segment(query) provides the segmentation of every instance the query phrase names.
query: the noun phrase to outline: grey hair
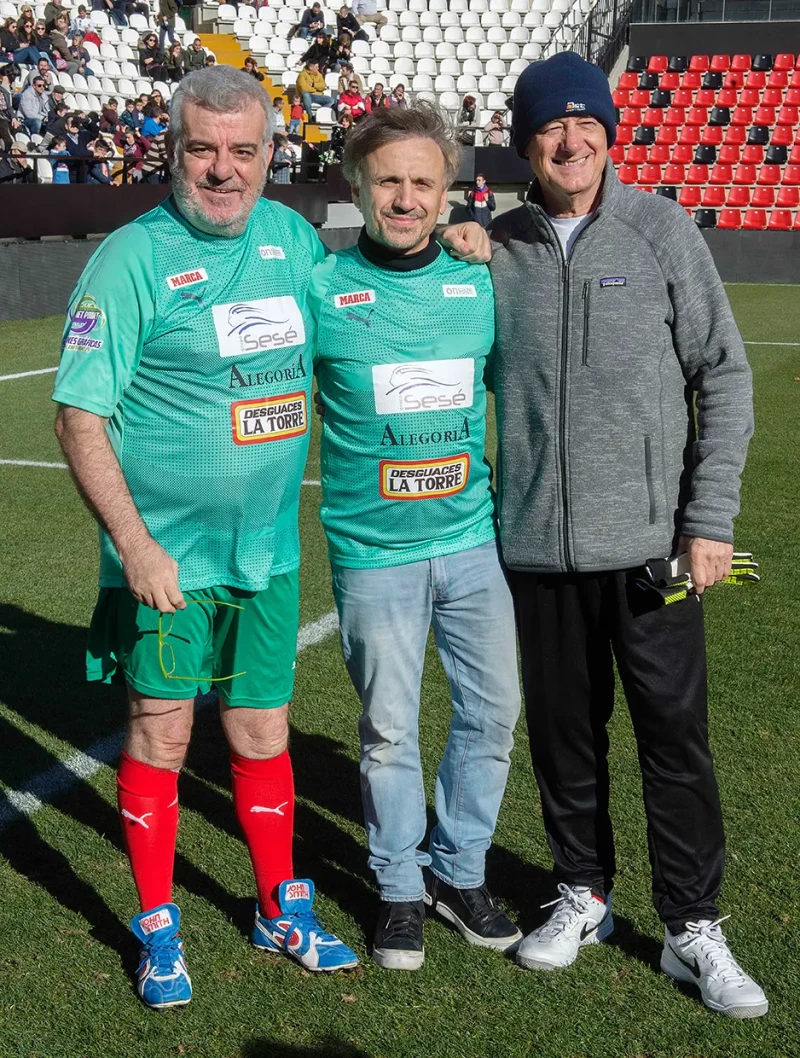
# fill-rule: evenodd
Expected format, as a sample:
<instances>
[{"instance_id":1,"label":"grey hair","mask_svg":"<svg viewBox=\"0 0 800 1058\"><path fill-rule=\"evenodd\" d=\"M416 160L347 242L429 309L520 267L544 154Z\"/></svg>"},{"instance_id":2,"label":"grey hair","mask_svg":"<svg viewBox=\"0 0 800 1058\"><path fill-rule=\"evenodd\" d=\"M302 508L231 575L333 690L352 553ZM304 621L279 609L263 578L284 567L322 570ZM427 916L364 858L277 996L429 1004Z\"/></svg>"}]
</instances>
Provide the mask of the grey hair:
<instances>
[{"instance_id":1,"label":"grey hair","mask_svg":"<svg viewBox=\"0 0 800 1058\"><path fill-rule=\"evenodd\" d=\"M429 139L438 146L443 156L445 165L445 185L448 189L456 179L461 161L461 148L455 141L452 129L448 124L439 109L426 101L417 101L407 109L393 108L379 108L356 124L348 135L343 160L343 172L346 179L358 187L364 175L364 164L368 156L389 143L414 138Z\"/></svg>"},{"instance_id":2,"label":"grey hair","mask_svg":"<svg viewBox=\"0 0 800 1058\"><path fill-rule=\"evenodd\" d=\"M205 68L192 72L182 79L172 98L170 109L170 124L172 136L172 164L179 166L183 145L184 122L183 109L187 102L216 113L230 113L239 111L253 104L260 106L266 120L263 145L265 149L273 137L275 126L275 119L269 95L253 77L231 67L219 65L213 68Z\"/></svg>"}]
</instances>

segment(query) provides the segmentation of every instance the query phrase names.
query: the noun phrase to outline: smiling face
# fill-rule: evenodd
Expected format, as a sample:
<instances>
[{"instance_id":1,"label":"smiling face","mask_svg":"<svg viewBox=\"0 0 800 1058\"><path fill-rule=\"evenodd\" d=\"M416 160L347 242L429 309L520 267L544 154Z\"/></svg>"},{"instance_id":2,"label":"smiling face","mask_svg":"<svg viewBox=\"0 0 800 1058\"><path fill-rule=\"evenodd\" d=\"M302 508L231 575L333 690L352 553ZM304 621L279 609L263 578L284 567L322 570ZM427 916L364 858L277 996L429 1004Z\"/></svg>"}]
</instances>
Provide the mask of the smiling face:
<instances>
[{"instance_id":1,"label":"smiling face","mask_svg":"<svg viewBox=\"0 0 800 1058\"><path fill-rule=\"evenodd\" d=\"M527 154L532 168L539 180L547 209L554 214L580 216L590 212L601 186L608 151L606 129L596 118L586 117L565 117L549 122L537 131L528 143Z\"/></svg>"},{"instance_id":2,"label":"smiling face","mask_svg":"<svg viewBox=\"0 0 800 1058\"><path fill-rule=\"evenodd\" d=\"M180 210L195 227L209 234L232 237L244 232L250 214L261 194L273 148L271 142L265 147L265 114L256 102L241 110L227 113L213 112L188 101L182 111L182 142L178 151L178 161L173 178L173 190Z\"/></svg>"},{"instance_id":3,"label":"smiling face","mask_svg":"<svg viewBox=\"0 0 800 1058\"><path fill-rule=\"evenodd\" d=\"M365 160L359 186L353 186L354 201L363 214L367 233L374 241L408 254L424 248L447 204L447 190L445 182L445 160L436 142L423 138L409 138L388 143L369 154Z\"/></svg>"}]
</instances>

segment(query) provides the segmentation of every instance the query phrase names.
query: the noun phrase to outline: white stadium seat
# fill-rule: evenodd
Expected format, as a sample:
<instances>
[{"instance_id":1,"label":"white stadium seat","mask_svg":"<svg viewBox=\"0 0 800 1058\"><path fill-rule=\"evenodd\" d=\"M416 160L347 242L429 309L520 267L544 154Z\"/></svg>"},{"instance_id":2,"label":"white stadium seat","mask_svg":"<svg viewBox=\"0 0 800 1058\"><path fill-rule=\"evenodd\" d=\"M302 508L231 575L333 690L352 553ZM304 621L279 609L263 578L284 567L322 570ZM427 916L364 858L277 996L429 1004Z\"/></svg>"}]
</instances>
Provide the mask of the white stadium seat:
<instances>
[{"instance_id":1,"label":"white stadium seat","mask_svg":"<svg viewBox=\"0 0 800 1058\"><path fill-rule=\"evenodd\" d=\"M523 45L527 43L532 38L533 34L526 27L516 27L510 30L509 41L516 44Z\"/></svg>"},{"instance_id":2,"label":"white stadium seat","mask_svg":"<svg viewBox=\"0 0 800 1058\"><path fill-rule=\"evenodd\" d=\"M467 59L462 63L461 70L456 72L456 76L458 72L479 77L483 74L483 62L479 59ZM445 71L443 68L442 72L454 72L452 71Z\"/></svg>"},{"instance_id":3,"label":"white stadium seat","mask_svg":"<svg viewBox=\"0 0 800 1058\"><path fill-rule=\"evenodd\" d=\"M400 59L396 59L394 66L394 74L400 77L412 78L416 72L414 63L411 59L405 58Z\"/></svg>"},{"instance_id":4,"label":"white stadium seat","mask_svg":"<svg viewBox=\"0 0 800 1058\"><path fill-rule=\"evenodd\" d=\"M441 45L436 45L436 48L430 43L422 41L413 46L412 54L418 60L425 58L433 58L436 50L436 53ZM412 47L404 42L400 42L406 47Z\"/></svg>"},{"instance_id":5,"label":"white stadium seat","mask_svg":"<svg viewBox=\"0 0 800 1058\"><path fill-rule=\"evenodd\" d=\"M484 75L478 80L478 89L483 93L493 93L499 91L499 82L496 76Z\"/></svg>"},{"instance_id":6,"label":"white stadium seat","mask_svg":"<svg viewBox=\"0 0 800 1058\"><path fill-rule=\"evenodd\" d=\"M518 75L508 75L502 80L501 90L505 96L513 94L518 79Z\"/></svg>"},{"instance_id":7,"label":"white stadium seat","mask_svg":"<svg viewBox=\"0 0 800 1058\"><path fill-rule=\"evenodd\" d=\"M398 41L393 46L391 50L396 58L413 58L415 53L415 48L406 42ZM380 43L385 43L382 39Z\"/></svg>"},{"instance_id":8,"label":"white stadium seat","mask_svg":"<svg viewBox=\"0 0 800 1058\"><path fill-rule=\"evenodd\" d=\"M417 74L413 79L411 87L412 91L416 93L424 91L428 91L432 90L433 86L432 78L428 75Z\"/></svg>"},{"instance_id":9,"label":"white stadium seat","mask_svg":"<svg viewBox=\"0 0 800 1058\"><path fill-rule=\"evenodd\" d=\"M491 60L496 58L498 53L498 49L496 45L487 41L480 45L478 49L478 57L483 61Z\"/></svg>"},{"instance_id":10,"label":"white stadium seat","mask_svg":"<svg viewBox=\"0 0 800 1058\"><path fill-rule=\"evenodd\" d=\"M448 27L444 33L444 39L448 42L456 44L463 42L464 38L464 31L459 27Z\"/></svg>"},{"instance_id":11,"label":"white stadium seat","mask_svg":"<svg viewBox=\"0 0 800 1058\"><path fill-rule=\"evenodd\" d=\"M456 111L460 110L461 102L460 98L456 92L445 92L440 96L439 103L440 107L445 110Z\"/></svg>"},{"instance_id":12,"label":"white stadium seat","mask_svg":"<svg viewBox=\"0 0 800 1058\"><path fill-rule=\"evenodd\" d=\"M404 41L411 43L418 43L422 38L422 34L418 26L404 26L401 31L401 36ZM382 35L386 40L386 30L390 27L385 27L382 31Z\"/></svg>"},{"instance_id":13,"label":"white stadium seat","mask_svg":"<svg viewBox=\"0 0 800 1058\"><path fill-rule=\"evenodd\" d=\"M422 35L423 41L432 45L440 43L442 41L443 35L442 30L437 26L426 26L422 31Z\"/></svg>"},{"instance_id":14,"label":"white stadium seat","mask_svg":"<svg viewBox=\"0 0 800 1058\"><path fill-rule=\"evenodd\" d=\"M456 83L456 89L460 94L474 92L478 90L478 84L476 78L471 75L462 75L458 79Z\"/></svg>"},{"instance_id":15,"label":"white stadium seat","mask_svg":"<svg viewBox=\"0 0 800 1058\"><path fill-rule=\"evenodd\" d=\"M440 64L439 73L443 75L447 75L453 77L458 77L461 72L461 65L457 59L444 59Z\"/></svg>"},{"instance_id":16,"label":"white stadium seat","mask_svg":"<svg viewBox=\"0 0 800 1058\"><path fill-rule=\"evenodd\" d=\"M484 30L480 27L469 27L466 31L465 38L467 42L478 45L484 42L486 38Z\"/></svg>"},{"instance_id":17,"label":"white stadium seat","mask_svg":"<svg viewBox=\"0 0 800 1058\"><path fill-rule=\"evenodd\" d=\"M519 45L513 42L509 42L500 46L499 54L499 58L506 62L512 62L519 58L520 50Z\"/></svg>"},{"instance_id":18,"label":"white stadium seat","mask_svg":"<svg viewBox=\"0 0 800 1058\"><path fill-rule=\"evenodd\" d=\"M500 16L497 12L487 11L480 14L480 23L483 28L488 30L491 27L500 25Z\"/></svg>"},{"instance_id":19,"label":"white stadium seat","mask_svg":"<svg viewBox=\"0 0 800 1058\"><path fill-rule=\"evenodd\" d=\"M418 60L415 73L426 75L431 77L435 77L438 71L435 60L428 58Z\"/></svg>"},{"instance_id":20,"label":"white stadium seat","mask_svg":"<svg viewBox=\"0 0 800 1058\"><path fill-rule=\"evenodd\" d=\"M506 65L502 60L492 59L485 64L484 73L488 76L493 76L502 79L506 73Z\"/></svg>"},{"instance_id":21,"label":"white stadium seat","mask_svg":"<svg viewBox=\"0 0 800 1058\"><path fill-rule=\"evenodd\" d=\"M454 78L449 75L440 75L435 78L434 87L435 91L440 93L456 91L456 84Z\"/></svg>"},{"instance_id":22,"label":"white stadium seat","mask_svg":"<svg viewBox=\"0 0 800 1058\"><path fill-rule=\"evenodd\" d=\"M500 91L495 91L490 93L487 100L488 109L493 111L497 110L506 111L506 100L507 94Z\"/></svg>"},{"instance_id":23,"label":"white stadium seat","mask_svg":"<svg viewBox=\"0 0 800 1058\"><path fill-rule=\"evenodd\" d=\"M474 44L465 42L458 45L456 53L457 57L461 60L465 60L470 58L474 58L479 52Z\"/></svg>"}]
</instances>

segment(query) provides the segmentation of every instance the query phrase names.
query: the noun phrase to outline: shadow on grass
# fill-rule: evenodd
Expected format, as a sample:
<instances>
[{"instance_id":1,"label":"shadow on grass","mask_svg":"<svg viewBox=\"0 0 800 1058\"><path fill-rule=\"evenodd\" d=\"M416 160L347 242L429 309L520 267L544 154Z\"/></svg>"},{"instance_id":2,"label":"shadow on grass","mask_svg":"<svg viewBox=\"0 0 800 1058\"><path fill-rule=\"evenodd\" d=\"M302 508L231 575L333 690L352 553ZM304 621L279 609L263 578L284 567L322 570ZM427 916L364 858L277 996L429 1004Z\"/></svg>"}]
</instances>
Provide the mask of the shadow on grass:
<instances>
[{"instance_id":1,"label":"shadow on grass","mask_svg":"<svg viewBox=\"0 0 800 1058\"><path fill-rule=\"evenodd\" d=\"M370 1058L368 1053L345 1042L328 1037L319 1044L311 1046L298 1046L263 1038L256 1038L244 1044L241 1053L241 1058Z\"/></svg>"}]
</instances>

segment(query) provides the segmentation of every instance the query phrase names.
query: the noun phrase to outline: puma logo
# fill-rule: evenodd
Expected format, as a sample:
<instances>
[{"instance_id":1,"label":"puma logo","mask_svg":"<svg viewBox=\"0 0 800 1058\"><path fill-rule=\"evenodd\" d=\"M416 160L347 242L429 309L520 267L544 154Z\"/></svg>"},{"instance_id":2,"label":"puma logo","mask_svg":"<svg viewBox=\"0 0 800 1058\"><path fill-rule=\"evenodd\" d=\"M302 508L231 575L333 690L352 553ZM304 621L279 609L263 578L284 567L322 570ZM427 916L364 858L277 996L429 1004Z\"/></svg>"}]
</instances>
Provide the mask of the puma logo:
<instances>
[{"instance_id":1,"label":"puma logo","mask_svg":"<svg viewBox=\"0 0 800 1058\"><path fill-rule=\"evenodd\" d=\"M181 299L195 301L202 304L205 291L197 293L186 291L181 291L179 295Z\"/></svg>"},{"instance_id":2,"label":"puma logo","mask_svg":"<svg viewBox=\"0 0 800 1058\"><path fill-rule=\"evenodd\" d=\"M281 810L289 803L286 801L274 808L256 805L252 806L250 810L251 813L271 813L283 817L285 813Z\"/></svg>"},{"instance_id":3,"label":"puma logo","mask_svg":"<svg viewBox=\"0 0 800 1058\"><path fill-rule=\"evenodd\" d=\"M126 809L122 808L121 813L122 817L126 818L135 823L138 823L146 829L149 829L149 825L145 821L146 818L154 814L151 812L145 813L140 817L135 816Z\"/></svg>"},{"instance_id":4,"label":"puma logo","mask_svg":"<svg viewBox=\"0 0 800 1058\"><path fill-rule=\"evenodd\" d=\"M361 316L351 311L346 312L346 318L365 324L369 329L371 326L371 318L375 310L374 308L369 310L366 316Z\"/></svg>"}]
</instances>

